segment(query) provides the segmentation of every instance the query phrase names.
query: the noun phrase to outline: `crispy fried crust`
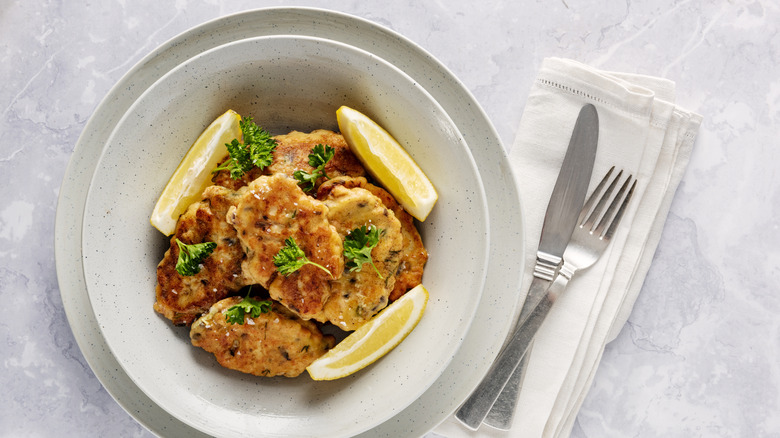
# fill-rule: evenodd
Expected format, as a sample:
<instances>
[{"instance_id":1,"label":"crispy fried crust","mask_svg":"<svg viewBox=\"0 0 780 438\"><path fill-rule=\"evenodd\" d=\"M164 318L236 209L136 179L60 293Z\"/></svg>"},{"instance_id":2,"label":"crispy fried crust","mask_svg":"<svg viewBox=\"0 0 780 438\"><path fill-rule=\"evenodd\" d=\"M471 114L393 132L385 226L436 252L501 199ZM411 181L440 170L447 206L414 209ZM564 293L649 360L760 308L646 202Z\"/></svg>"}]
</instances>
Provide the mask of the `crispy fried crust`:
<instances>
[{"instance_id":1,"label":"crispy fried crust","mask_svg":"<svg viewBox=\"0 0 780 438\"><path fill-rule=\"evenodd\" d=\"M157 268L158 280L154 308L177 325L191 325L190 336L193 344L214 354L219 363L228 368L260 376L296 376L335 344L334 337L323 335L313 320L332 323L345 330L354 330L391 302L421 282L423 269L428 257L413 219L387 191L367 182L365 171L340 134L318 129L308 134L295 131L276 137L278 143L272 165L263 170L253 169L239 180L232 180L224 170L214 176L215 186L207 188L201 201L194 203L180 219L168 250ZM352 230L370 223L385 231L371 255L380 274L369 264L364 264L359 272L348 272L343 255L343 238ZM235 296L241 288L255 283L267 289L274 302L272 311L255 318L246 318L243 325L228 324L223 313L242 299ZM296 170L312 172L307 156L317 144L329 145L335 148L335 156L324 168L329 179L321 179L313 193L305 194L292 176ZM217 242L217 247L202 264L202 269L197 275L182 277L174 270L179 252L175 237L186 243ZM288 237L292 237L310 260L328 268L333 277L313 265L306 265L288 276L280 275L272 261Z\"/></svg>"},{"instance_id":2,"label":"crispy fried crust","mask_svg":"<svg viewBox=\"0 0 780 438\"><path fill-rule=\"evenodd\" d=\"M242 300L238 297L231 297L215 303L208 312L192 324L190 335L191 340L194 345L214 354L217 361L223 366L227 368L259 376L280 376L294 377L299 375L315 360L335 345L335 338L323 335L315 323L301 319L280 305L274 304L272 310L255 318L245 317L244 324L231 324L226 321L225 311Z\"/></svg>"},{"instance_id":3,"label":"crispy fried crust","mask_svg":"<svg viewBox=\"0 0 780 438\"><path fill-rule=\"evenodd\" d=\"M369 264L362 265L359 271L350 272L347 268L340 279L331 282L331 296L325 306L324 312L326 319L343 330L355 330L386 306L395 282L396 271L400 261L400 254L403 244L403 237L400 223L393 212L386 207L379 198L367 190L359 187L351 188L336 185L323 200L329 211L328 218L330 222L344 239L353 230L362 226L374 226L382 230L381 237L371 253L376 270Z\"/></svg>"},{"instance_id":4,"label":"crispy fried crust","mask_svg":"<svg viewBox=\"0 0 780 438\"><path fill-rule=\"evenodd\" d=\"M305 319L317 317L330 294L329 280L340 277L344 264L342 255L343 249L341 238L334 227L327 220L328 210L324 204L303 193L296 181L282 174L262 176L248 185L237 205L228 212L227 221L234 226L246 255L242 270L251 281L267 288L272 298L279 301ZM288 276L278 275L272 258L285 246L284 240L292 237L309 260L327 268L333 276L308 263Z\"/></svg>"},{"instance_id":5,"label":"crispy fried crust","mask_svg":"<svg viewBox=\"0 0 780 438\"><path fill-rule=\"evenodd\" d=\"M400 262L397 268L394 287L389 298L391 302L399 298L409 290L422 282L423 269L428 258L428 253L415 226L413 217L403 209L387 191L370 183L364 178L338 177L325 182L319 187L317 197L324 200L334 188L340 186L348 188L360 187L367 190L380 199L385 206L392 210L396 217L400 221L403 238L403 247L400 254Z\"/></svg>"},{"instance_id":6,"label":"crispy fried crust","mask_svg":"<svg viewBox=\"0 0 780 438\"><path fill-rule=\"evenodd\" d=\"M332 159L328 161L324 168L326 175L331 178L339 176L364 176L366 172L362 165L350 150L342 135L328 130L317 130L307 133L293 131L288 134L275 137L278 143L274 156L274 160L267 170L272 174L280 173L291 176L297 170L310 172L315 169L309 165L308 158L312 148L318 144L327 145L333 147L335 151ZM325 180L319 179L318 184Z\"/></svg>"},{"instance_id":7,"label":"crispy fried crust","mask_svg":"<svg viewBox=\"0 0 780 438\"><path fill-rule=\"evenodd\" d=\"M179 220L175 233L170 242L170 246L157 268L157 280L155 310L163 315L177 325L190 325L195 318L207 311L211 305L237 291L246 284L241 267L244 255L235 230L225 219L228 209L238 201L238 194L222 187L213 186L206 189L203 196L203 200L192 204ZM202 271L192 276L182 276L174 269L180 252L175 238L187 244L210 242L217 242L217 247L202 263Z\"/></svg>"},{"instance_id":8,"label":"crispy fried crust","mask_svg":"<svg viewBox=\"0 0 780 438\"><path fill-rule=\"evenodd\" d=\"M315 145L320 144L332 146L335 150L334 157L325 165L325 172L328 177L347 176L365 176L366 172L362 165L349 148L342 135L328 130L316 130L309 133L295 131L274 137L277 143L272 164L265 169L253 168L241 178L236 180L231 179L229 172L225 170L218 172L212 179L215 184L235 190L248 184L260 176L265 175L282 174L292 177L296 170L311 172L315 169L308 162L308 156ZM317 186L324 181L323 177L317 182Z\"/></svg>"}]
</instances>

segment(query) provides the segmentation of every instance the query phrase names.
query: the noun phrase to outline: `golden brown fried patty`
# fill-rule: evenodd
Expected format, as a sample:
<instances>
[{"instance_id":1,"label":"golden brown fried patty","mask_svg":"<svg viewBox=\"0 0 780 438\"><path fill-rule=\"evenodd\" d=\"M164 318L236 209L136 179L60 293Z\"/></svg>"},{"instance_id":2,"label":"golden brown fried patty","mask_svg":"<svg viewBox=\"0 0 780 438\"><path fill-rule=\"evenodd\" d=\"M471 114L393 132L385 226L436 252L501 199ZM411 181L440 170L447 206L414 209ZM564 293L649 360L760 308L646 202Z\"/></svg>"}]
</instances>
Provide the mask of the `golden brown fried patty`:
<instances>
[{"instance_id":1,"label":"golden brown fried patty","mask_svg":"<svg viewBox=\"0 0 780 438\"><path fill-rule=\"evenodd\" d=\"M349 148L342 135L328 130L316 130L309 133L294 131L287 134L273 137L278 142L273 155L273 163L265 169L253 168L241 178L236 180L231 179L229 171L223 170L219 172L213 178L214 183L234 190L247 185L256 178L263 175L282 174L292 177L296 170L302 170L310 173L315 169L308 163L308 157L314 147L319 144L332 146L335 150L333 158L327 163L324 170L326 175L331 178L339 176L365 176L366 172L362 165ZM325 180L320 179L317 186Z\"/></svg>"},{"instance_id":2,"label":"golden brown fried patty","mask_svg":"<svg viewBox=\"0 0 780 438\"><path fill-rule=\"evenodd\" d=\"M344 264L342 255L343 249L340 235L327 219L328 209L324 204L305 194L293 179L283 174L278 174L271 176L262 176L249 184L235 207L228 212L227 221L234 226L246 255L242 270L250 280L267 288L272 298L279 301L305 319L320 318L321 311L330 294L329 280L340 277ZM308 263L288 276L279 275L272 259L284 247L286 238L293 238L309 260L327 268L331 275Z\"/></svg>"},{"instance_id":3,"label":"golden brown fried patty","mask_svg":"<svg viewBox=\"0 0 780 438\"><path fill-rule=\"evenodd\" d=\"M393 301L399 298L410 289L421 284L424 267L428 257L428 253L414 224L414 218L399 205L393 197L384 189L369 183L363 178L338 177L325 182L320 186L317 197L324 200L335 187L342 186L347 188L360 187L367 190L380 199L385 206L392 210L396 217L400 221L403 238L403 245L400 256L400 262L397 267L395 284L389 299Z\"/></svg>"},{"instance_id":4,"label":"golden brown fried patty","mask_svg":"<svg viewBox=\"0 0 780 438\"><path fill-rule=\"evenodd\" d=\"M324 336L313 322L302 320L281 305L274 304L272 310L255 318L245 316L244 324L231 324L226 321L225 311L242 300L238 297L230 297L214 304L209 312L194 322L191 328L190 337L194 345L214 354L218 362L224 367L259 376L274 376L281 375L289 377L298 376L315 360L335 345L333 336Z\"/></svg>"},{"instance_id":5,"label":"golden brown fried patty","mask_svg":"<svg viewBox=\"0 0 780 438\"><path fill-rule=\"evenodd\" d=\"M191 205L178 221L175 234L170 241L170 246L157 268L156 301L153 308L177 325L188 325L201 314L207 311L211 305L237 291L247 283L240 268L245 255L235 230L225 219L228 209L238 201L238 194L223 187L211 186L205 190L202 200ZM176 237L186 244L213 242L217 244L211 255L204 260L200 272L191 276L182 276L175 269L179 253Z\"/></svg>"},{"instance_id":6,"label":"golden brown fried patty","mask_svg":"<svg viewBox=\"0 0 780 438\"><path fill-rule=\"evenodd\" d=\"M275 137L277 144L273 162L267 169L269 173L274 174L280 173L292 176L296 170L302 170L311 173L314 169L309 163L308 157L313 147L319 144L330 146L334 148L334 155L327 163L324 168L325 174L330 178L341 176L364 176L366 172L362 165L349 148L342 135L328 130L316 130L309 133L293 131L288 134ZM325 180L319 179L318 184Z\"/></svg>"},{"instance_id":7,"label":"golden brown fried patty","mask_svg":"<svg viewBox=\"0 0 780 438\"><path fill-rule=\"evenodd\" d=\"M361 326L380 310L387 306L389 297L395 282L395 274L400 261L400 253L403 243L400 223L393 212L386 207L380 199L367 190L359 187L349 189L342 186L335 186L323 200L328 209L328 219L344 239L354 230L363 226L381 229L381 235L371 254L376 270L369 264L363 264L357 272L346 268L340 279L331 282L331 295L325 306L324 312L327 320L344 330L354 330Z\"/></svg>"}]
</instances>

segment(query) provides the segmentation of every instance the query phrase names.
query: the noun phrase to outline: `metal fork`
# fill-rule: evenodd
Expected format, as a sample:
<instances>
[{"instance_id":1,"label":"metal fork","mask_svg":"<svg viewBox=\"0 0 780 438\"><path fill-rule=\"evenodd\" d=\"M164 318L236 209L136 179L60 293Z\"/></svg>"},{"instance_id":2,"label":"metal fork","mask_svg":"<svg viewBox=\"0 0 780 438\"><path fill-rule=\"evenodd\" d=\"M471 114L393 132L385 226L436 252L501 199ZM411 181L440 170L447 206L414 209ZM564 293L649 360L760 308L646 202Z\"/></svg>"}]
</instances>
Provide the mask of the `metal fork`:
<instances>
[{"instance_id":1,"label":"metal fork","mask_svg":"<svg viewBox=\"0 0 780 438\"><path fill-rule=\"evenodd\" d=\"M559 289L558 295L562 292L576 272L588 268L594 264L605 250L611 240L633 194L637 182L630 174L622 185L605 212L601 213L622 175L622 169L617 175L593 208L597 195L608 181L615 167L611 167L585 204L581 212L569 243L564 253L562 265L556 278L548 290Z\"/></svg>"},{"instance_id":2,"label":"metal fork","mask_svg":"<svg viewBox=\"0 0 780 438\"><path fill-rule=\"evenodd\" d=\"M546 292L544 297L523 324L517 328L480 384L456 413L456 417L468 427L474 430L478 428L523 357L553 304L564 291L575 273L593 265L603 253L611 240L624 214L636 186L636 180L629 175L613 198L612 194L623 174L621 170L601 195L601 193L614 170L614 165L598 185L581 210L575 229L563 255L563 262L558 274ZM603 211L608 202L610 207Z\"/></svg>"}]
</instances>

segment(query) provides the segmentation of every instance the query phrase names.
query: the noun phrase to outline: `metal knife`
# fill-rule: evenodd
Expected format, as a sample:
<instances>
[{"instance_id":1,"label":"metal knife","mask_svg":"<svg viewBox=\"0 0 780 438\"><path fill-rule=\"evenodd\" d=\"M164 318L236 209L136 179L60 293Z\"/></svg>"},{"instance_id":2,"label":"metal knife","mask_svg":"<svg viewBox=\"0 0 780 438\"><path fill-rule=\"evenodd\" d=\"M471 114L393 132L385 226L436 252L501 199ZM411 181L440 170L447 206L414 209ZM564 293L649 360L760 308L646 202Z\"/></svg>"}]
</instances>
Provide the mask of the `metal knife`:
<instances>
[{"instance_id":1,"label":"metal knife","mask_svg":"<svg viewBox=\"0 0 780 438\"><path fill-rule=\"evenodd\" d=\"M594 106L588 103L579 112L566 153L549 201L543 224L531 285L513 334L516 335L523 322L530 317L545 295L545 291L552 281L562 260L563 253L570 239L585 198L590 180L597 147L599 127L598 115ZM494 364L475 391L456 412L456 417L470 429L476 430L483 421L498 398L500 393L515 372L520 373L513 377L513 385L518 385L524 371L516 365L522 357L518 357L510 366L514 367L513 371L497 370L499 361ZM516 402L517 388L509 392L497 407L499 411L491 415L489 422L503 428L510 428ZM506 374L506 378L495 382L494 377L500 374ZM499 356L506 354L503 349Z\"/></svg>"}]
</instances>

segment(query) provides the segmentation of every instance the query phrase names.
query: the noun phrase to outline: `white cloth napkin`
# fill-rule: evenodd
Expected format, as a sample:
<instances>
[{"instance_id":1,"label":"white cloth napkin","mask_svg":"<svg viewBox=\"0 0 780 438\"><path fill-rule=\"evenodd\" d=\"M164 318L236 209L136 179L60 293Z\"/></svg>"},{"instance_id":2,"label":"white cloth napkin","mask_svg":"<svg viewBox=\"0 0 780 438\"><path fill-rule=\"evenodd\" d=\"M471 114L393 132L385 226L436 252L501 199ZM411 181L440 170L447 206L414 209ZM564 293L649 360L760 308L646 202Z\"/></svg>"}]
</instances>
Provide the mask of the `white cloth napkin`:
<instances>
[{"instance_id":1,"label":"white cloth napkin","mask_svg":"<svg viewBox=\"0 0 780 438\"><path fill-rule=\"evenodd\" d=\"M571 60L550 58L544 60L528 98L516 139L510 151L510 159L516 174L524 212L526 268L521 290L528 290L545 211L580 109L586 102L596 105L600 123L598 148L589 190L589 194L611 166L634 175L638 180L634 195L611 245L594 266L577 274L549 314L534 342L511 431L500 431L483 424L476 432L468 430L452 416L433 432L446 437L556 437L569 435L578 411L590 386L606 343L613 339L627 320L650 265L673 197L689 159L702 117L675 106L675 83L654 77L602 71Z\"/></svg>"}]
</instances>

